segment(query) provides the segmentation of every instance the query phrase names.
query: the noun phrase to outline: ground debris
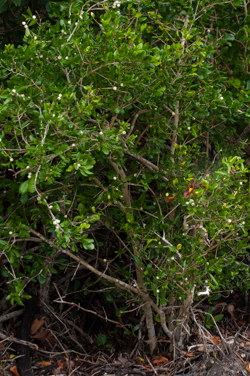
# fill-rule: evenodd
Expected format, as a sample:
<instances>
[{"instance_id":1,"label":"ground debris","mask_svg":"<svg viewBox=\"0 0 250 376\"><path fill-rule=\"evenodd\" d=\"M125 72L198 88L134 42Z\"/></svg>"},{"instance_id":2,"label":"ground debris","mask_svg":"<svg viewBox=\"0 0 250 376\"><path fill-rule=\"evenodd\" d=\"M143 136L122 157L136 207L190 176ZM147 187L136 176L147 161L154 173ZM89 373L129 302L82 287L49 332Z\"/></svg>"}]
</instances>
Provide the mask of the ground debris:
<instances>
[{"instance_id":1,"label":"ground debris","mask_svg":"<svg viewBox=\"0 0 250 376\"><path fill-rule=\"evenodd\" d=\"M221 360L209 358L204 363L204 360L195 365L192 370L192 376L230 376L247 375L245 362L238 356L234 352L229 355L225 355Z\"/></svg>"}]
</instances>

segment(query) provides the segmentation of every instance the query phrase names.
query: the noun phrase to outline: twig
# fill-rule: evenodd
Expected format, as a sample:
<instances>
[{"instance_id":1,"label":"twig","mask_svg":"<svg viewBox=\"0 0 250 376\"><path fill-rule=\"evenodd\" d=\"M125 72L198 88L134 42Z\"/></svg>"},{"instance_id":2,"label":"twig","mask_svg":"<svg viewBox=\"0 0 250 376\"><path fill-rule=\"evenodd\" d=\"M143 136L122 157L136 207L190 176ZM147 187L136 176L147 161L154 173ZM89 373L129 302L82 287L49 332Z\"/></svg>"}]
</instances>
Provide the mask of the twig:
<instances>
[{"instance_id":1,"label":"twig","mask_svg":"<svg viewBox=\"0 0 250 376\"><path fill-rule=\"evenodd\" d=\"M12 336L8 336L4 334L1 331L0 334L0 339L4 340L5 342L5 340L11 342L28 346L33 349L38 350L39 350L39 347L35 344L28 341L22 340L20 340Z\"/></svg>"},{"instance_id":2,"label":"twig","mask_svg":"<svg viewBox=\"0 0 250 376\"><path fill-rule=\"evenodd\" d=\"M15 317L17 317L23 314L24 313L24 309L22 309L17 311L11 312L10 313L0 316L0 323L4 322Z\"/></svg>"},{"instance_id":3,"label":"twig","mask_svg":"<svg viewBox=\"0 0 250 376\"><path fill-rule=\"evenodd\" d=\"M233 353L234 351L237 339L240 333L244 326L242 325L236 334L233 344L232 351Z\"/></svg>"}]
</instances>

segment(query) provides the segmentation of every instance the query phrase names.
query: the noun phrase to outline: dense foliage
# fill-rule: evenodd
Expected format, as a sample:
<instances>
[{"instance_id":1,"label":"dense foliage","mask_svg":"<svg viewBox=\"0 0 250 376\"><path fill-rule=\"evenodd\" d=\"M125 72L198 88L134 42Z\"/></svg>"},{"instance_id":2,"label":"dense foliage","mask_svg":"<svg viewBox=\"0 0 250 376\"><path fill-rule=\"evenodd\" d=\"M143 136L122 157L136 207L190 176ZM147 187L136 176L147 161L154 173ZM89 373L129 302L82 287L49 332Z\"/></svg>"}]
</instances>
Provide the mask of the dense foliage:
<instances>
[{"instance_id":1,"label":"dense foliage","mask_svg":"<svg viewBox=\"0 0 250 376\"><path fill-rule=\"evenodd\" d=\"M8 300L20 302L25 286L30 280L45 285L48 294L52 274L61 273L73 259L101 277L108 301L112 302L122 288L124 297L143 304L148 329L150 350L154 350L156 343L153 321L160 321L164 332L181 347L185 336L193 300L205 293L249 288L248 246L249 206L248 158L249 104L249 16L246 1L192 1L188 4L183 0L166 3L149 1L78 1L69 2L46 2L46 17L42 20L38 12L32 13L29 7L18 21L25 35L22 45L7 44L0 54L1 98L0 107L1 199L1 225L2 275L9 284ZM168 316L164 306L180 306ZM129 308L125 303L118 314Z\"/></svg>"}]
</instances>

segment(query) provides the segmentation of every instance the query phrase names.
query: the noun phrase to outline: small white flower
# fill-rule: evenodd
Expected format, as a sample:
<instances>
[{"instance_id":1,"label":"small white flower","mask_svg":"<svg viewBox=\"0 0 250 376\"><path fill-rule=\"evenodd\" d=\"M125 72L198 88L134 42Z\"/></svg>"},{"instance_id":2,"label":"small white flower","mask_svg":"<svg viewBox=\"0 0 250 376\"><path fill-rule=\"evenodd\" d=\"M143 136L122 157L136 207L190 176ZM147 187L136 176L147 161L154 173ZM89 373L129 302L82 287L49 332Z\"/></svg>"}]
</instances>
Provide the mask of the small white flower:
<instances>
[{"instance_id":1,"label":"small white flower","mask_svg":"<svg viewBox=\"0 0 250 376\"><path fill-rule=\"evenodd\" d=\"M34 36L34 40L37 40L37 36Z\"/></svg>"},{"instance_id":2,"label":"small white flower","mask_svg":"<svg viewBox=\"0 0 250 376\"><path fill-rule=\"evenodd\" d=\"M103 132L101 131L100 130L99 135L103 135Z\"/></svg>"},{"instance_id":3,"label":"small white flower","mask_svg":"<svg viewBox=\"0 0 250 376\"><path fill-rule=\"evenodd\" d=\"M26 169L29 169L30 167L31 166L26 166Z\"/></svg>"},{"instance_id":4,"label":"small white flower","mask_svg":"<svg viewBox=\"0 0 250 376\"><path fill-rule=\"evenodd\" d=\"M11 92L16 93L16 90L14 89L11 90L13 91Z\"/></svg>"},{"instance_id":5,"label":"small white flower","mask_svg":"<svg viewBox=\"0 0 250 376\"><path fill-rule=\"evenodd\" d=\"M243 185L243 182L240 182L240 185Z\"/></svg>"},{"instance_id":6,"label":"small white flower","mask_svg":"<svg viewBox=\"0 0 250 376\"><path fill-rule=\"evenodd\" d=\"M245 222L244 221L240 224L245 225Z\"/></svg>"},{"instance_id":7,"label":"small white flower","mask_svg":"<svg viewBox=\"0 0 250 376\"><path fill-rule=\"evenodd\" d=\"M113 90L117 90L117 87L115 86L114 85Z\"/></svg>"},{"instance_id":8,"label":"small white flower","mask_svg":"<svg viewBox=\"0 0 250 376\"><path fill-rule=\"evenodd\" d=\"M159 293L160 291L161 290L157 289L156 292Z\"/></svg>"},{"instance_id":9,"label":"small white flower","mask_svg":"<svg viewBox=\"0 0 250 376\"><path fill-rule=\"evenodd\" d=\"M123 131L122 134L125 135L126 135L126 131Z\"/></svg>"},{"instance_id":10,"label":"small white flower","mask_svg":"<svg viewBox=\"0 0 250 376\"><path fill-rule=\"evenodd\" d=\"M189 201L188 202L187 200L186 205L189 205Z\"/></svg>"},{"instance_id":11,"label":"small white flower","mask_svg":"<svg viewBox=\"0 0 250 376\"><path fill-rule=\"evenodd\" d=\"M60 222L60 220L59 219L55 219L55 222L59 224Z\"/></svg>"},{"instance_id":12,"label":"small white flower","mask_svg":"<svg viewBox=\"0 0 250 376\"><path fill-rule=\"evenodd\" d=\"M75 144L73 142L72 147L75 147Z\"/></svg>"},{"instance_id":13,"label":"small white flower","mask_svg":"<svg viewBox=\"0 0 250 376\"><path fill-rule=\"evenodd\" d=\"M28 25L24 25L25 30L27 27L28 29Z\"/></svg>"},{"instance_id":14,"label":"small white flower","mask_svg":"<svg viewBox=\"0 0 250 376\"><path fill-rule=\"evenodd\" d=\"M52 117L55 117L55 114L53 114Z\"/></svg>"},{"instance_id":15,"label":"small white flower","mask_svg":"<svg viewBox=\"0 0 250 376\"><path fill-rule=\"evenodd\" d=\"M29 180L32 176L32 173L30 171L28 174L28 178Z\"/></svg>"},{"instance_id":16,"label":"small white flower","mask_svg":"<svg viewBox=\"0 0 250 376\"><path fill-rule=\"evenodd\" d=\"M107 197L109 201L111 197L110 196L109 194Z\"/></svg>"},{"instance_id":17,"label":"small white flower","mask_svg":"<svg viewBox=\"0 0 250 376\"><path fill-rule=\"evenodd\" d=\"M52 209L53 207L53 205L49 205L49 208Z\"/></svg>"},{"instance_id":18,"label":"small white flower","mask_svg":"<svg viewBox=\"0 0 250 376\"><path fill-rule=\"evenodd\" d=\"M171 260L174 260L174 257L171 257Z\"/></svg>"},{"instance_id":19,"label":"small white flower","mask_svg":"<svg viewBox=\"0 0 250 376\"><path fill-rule=\"evenodd\" d=\"M67 218L67 215L64 215L64 218Z\"/></svg>"},{"instance_id":20,"label":"small white flower","mask_svg":"<svg viewBox=\"0 0 250 376\"><path fill-rule=\"evenodd\" d=\"M209 29L207 31L209 34L211 30Z\"/></svg>"},{"instance_id":21,"label":"small white flower","mask_svg":"<svg viewBox=\"0 0 250 376\"><path fill-rule=\"evenodd\" d=\"M26 25L26 22L24 21L23 20L22 25Z\"/></svg>"},{"instance_id":22,"label":"small white flower","mask_svg":"<svg viewBox=\"0 0 250 376\"><path fill-rule=\"evenodd\" d=\"M34 19L36 19L36 16L34 15L31 17Z\"/></svg>"},{"instance_id":23,"label":"small white flower","mask_svg":"<svg viewBox=\"0 0 250 376\"><path fill-rule=\"evenodd\" d=\"M71 20L69 20L68 22L69 26L71 24Z\"/></svg>"},{"instance_id":24,"label":"small white flower","mask_svg":"<svg viewBox=\"0 0 250 376\"><path fill-rule=\"evenodd\" d=\"M155 111L157 111L157 108L154 108Z\"/></svg>"},{"instance_id":25,"label":"small white flower","mask_svg":"<svg viewBox=\"0 0 250 376\"><path fill-rule=\"evenodd\" d=\"M187 127L188 130L192 129L190 128L192 127Z\"/></svg>"},{"instance_id":26,"label":"small white flower","mask_svg":"<svg viewBox=\"0 0 250 376\"><path fill-rule=\"evenodd\" d=\"M116 178L114 175L113 180L117 180L117 176Z\"/></svg>"},{"instance_id":27,"label":"small white flower","mask_svg":"<svg viewBox=\"0 0 250 376\"><path fill-rule=\"evenodd\" d=\"M0 143L2 141L1 137L0 139Z\"/></svg>"},{"instance_id":28,"label":"small white flower","mask_svg":"<svg viewBox=\"0 0 250 376\"><path fill-rule=\"evenodd\" d=\"M82 130L78 133L83 134L83 131Z\"/></svg>"},{"instance_id":29,"label":"small white flower","mask_svg":"<svg viewBox=\"0 0 250 376\"><path fill-rule=\"evenodd\" d=\"M115 189L117 192L119 190L116 186Z\"/></svg>"},{"instance_id":30,"label":"small white flower","mask_svg":"<svg viewBox=\"0 0 250 376\"><path fill-rule=\"evenodd\" d=\"M13 162L13 158L10 158L10 162Z\"/></svg>"},{"instance_id":31,"label":"small white flower","mask_svg":"<svg viewBox=\"0 0 250 376\"><path fill-rule=\"evenodd\" d=\"M63 57L59 55L59 56L56 58L60 60L60 59Z\"/></svg>"},{"instance_id":32,"label":"small white flower","mask_svg":"<svg viewBox=\"0 0 250 376\"><path fill-rule=\"evenodd\" d=\"M231 223L233 221L230 219L228 219L228 223Z\"/></svg>"},{"instance_id":33,"label":"small white flower","mask_svg":"<svg viewBox=\"0 0 250 376\"><path fill-rule=\"evenodd\" d=\"M76 167L77 171L81 166L81 164L79 162Z\"/></svg>"},{"instance_id":34,"label":"small white flower","mask_svg":"<svg viewBox=\"0 0 250 376\"><path fill-rule=\"evenodd\" d=\"M75 26L79 25L78 24L78 22L75 22Z\"/></svg>"},{"instance_id":35,"label":"small white flower","mask_svg":"<svg viewBox=\"0 0 250 376\"><path fill-rule=\"evenodd\" d=\"M224 99L222 95L219 99L222 100Z\"/></svg>"},{"instance_id":36,"label":"small white flower","mask_svg":"<svg viewBox=\"0 0 250 376\"><path fill-rule=\"evenodd\" d=\"M193 202L192 201L191 206L195 206L195 203Z\"/></svg>"},{"instance_id":37,"label":"small white flower","mask_svg":"<svg viewBox=\"0 0 250 376\"><path fill-rule=\"evenodd\" d=\"M156 279L159 279L159 276L156 276Z\"/></svg>"},{"instance_id":38,"label":"small white flower","mask_svg":"<svg viewBox=\"0 0 250 376\"><path fill-rule=\"evenodd\" d=\"M192 120L195 120L194 116L193 118L192 116Z\"/></svg>"},{"instance_id":39,"label":"small white flower","mask_svg":"<svg viewBox=\"0 0 250 376\"><path fill-rule=\"evenodd\" d=\"M125 84L121 83L120 86L123 87L124 85Z\"/></svg>"},{"instance_id":40,"label":"small white flower","mask_svg":"<svg viewBox=\"0 0 250 376\"><path fill-rule=\"evenodd\" d=\"M9 235L12 235L14 233L11 231L9 231Z\"/></svg>"},{"instance_id":41,"label":"small white flower","mask_svg":"<svg viewBox=\"0 0 250 376\"><path fill-rule=\"evenodd\" d=\"M172 116L175 116L175 112L172 112Z\"/></svg>"}]
</instances>

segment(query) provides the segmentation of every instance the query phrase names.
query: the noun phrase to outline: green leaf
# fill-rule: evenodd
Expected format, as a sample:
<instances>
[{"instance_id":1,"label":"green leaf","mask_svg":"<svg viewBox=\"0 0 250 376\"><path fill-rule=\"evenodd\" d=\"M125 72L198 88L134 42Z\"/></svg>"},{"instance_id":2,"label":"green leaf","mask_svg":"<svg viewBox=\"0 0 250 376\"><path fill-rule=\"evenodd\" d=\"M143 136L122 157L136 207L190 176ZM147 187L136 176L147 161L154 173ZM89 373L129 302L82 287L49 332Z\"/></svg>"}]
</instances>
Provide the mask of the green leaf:
<instances>
[{"instance_id":1,"label":"green leaf","mask_svg":"<svg viewBox=\"0 0 250 376\"><path fill-rule=\"evenodd\" d=\"M102 145L102 152L106 155L108 155L110 151L109 150L107 146L106 145Z\"/></svg>"},{"instance_id":2,"label":"green leaf","mask_svg":"<svg viewBox=\"0 0 250 376\"><path fill-rule=\"evenodd\" d=\"M19 188L19 193L23 194L22 195L26 193L28 190L29 184L29 180L27 180L21 184Z\"/></svg>"},{"instance_id":3,"label":"green leaf","mask_svg":"<svg viewBox=\"0 0 250 376\"><path fill-rule=\"evenodd\" d=\"M218 282L217 281L211 273L209 273L210 277L216 286L218 286Z\"/></svg>"},{"instance_id":4,"label":"green leaf","mask_svg":"<svg viewBox=\"0 0 250 376\"><path fill-rule=\"evenodd\" d=\"M141 265L141 260L138 256L134 255L134 259L137 264Z\"/></svg>"},{"instance_id":5,"label":"green leaf","mask_svg":"<svg viewBox=\"0 0 250 376\"><path fill-rule=\"evenodd\" d=\"M106 335L102 334L99 334L97 338L97 344L100 345L105 345L107 341L107 339Z\"/></svg>"},{"instance_id":6,"label":"green leaf","mask_svg":"<svg viewBox=\"0 0 250 376\"><path fill-rule=\"evenodd\" d=\"M233 34L225 33L225 40L234 41L235 38Z\"/></svg>"},{"instance_id":7,"label":"green leaf","mask_svg":"<svg viewBox=\"0 0 250 376\"><path fill-rule=\"evenodd\" d=\"M89 250L93 250L95 247L96 246L92 243L90 244L83 244L84 249Z\"/></svg>"},{"instance_id":8,"label":"green leaf","mask_svg":"<svg viewBox=\"0 0 250 376\"><path fill-rule=\"evenodd\" d=\"M30 179L29 182L28 186L28 190L30 193L34 193L35 192L34 179Z\"/></svg>"},{"instance_id":9,"label":"green leaf","mask_svg":"<svg viewBox=\"0 0 250 376\"><path fill-rule=\"evenodd\" d=\"M211 298L212 302L214 300L217 300L221 298L221 293L218 293L214 294Z\"/></svg>"},{"instance_id":10,"label":"green leaf","mask_svg":"<svg viewBox=\"0 0 250 376\"><path fill-rule=\"evenodd\" d=\"M44 284L46 280L46 276L45 276L41 274L38 276L38 281L40 284Z\"/></svg>"},{"instance_id":11,"label":"green leaf","mask_svg":"<svg viewBox=\"0 0 250 376\"><path fill-rule=\"evenodd\" d=\"M235 0L231 3L235 6L237 6L244 3L244 1L242 0Z\"/></svg>"},{"instance_id":12,"label":"green leaf","mask_svg":"<svg viewBox=\"0 0 250 376\"><path fill-rule=\"evenodd\" d=\"M128 335L132 334L132 331L131 330L127 330L123 332L125 333L124 334Z\"/></svg>"},{"instance_id":13,"label":"green leaf","mask_svg":"<svg viewBox=\"0 0 250 376\"><path fill-rule=\"evenodd\" d=\"M141 324L138 324L134 327L133 332L136 332L138 329L139 331L140 325Z\"/></svg>"},{"instance_id":14,"label":"green leaf","mask_svg":"<svg viewBox=\"0 0 250 376\"><path fill-rule=\"evenodd\" d=\"M223 318L225 316L223 314L220 314L216 315L213 317L215 322L217 322Z\"/></svg>"},{"instance_id":15,"label":"green leaf","mask_svg":"<svg viewBox=\"0 0 250 376\"><path fill-rule=\"evenodd\" d=\"M110 293L106 293L106 299L109 303L113 303L114 302L114 298Z\"/></svg>"},{"instance_id":16,"label":"green leaf","mask_svg":"<svg viewBox=\"0 0 250 376\"><path fill-rule=\"evenodd\" d=\"M28 195L27 194L23 194L20 199L21 203L26 204L28 200Z\"/></svg>"},{"instance_id":17,"label":"green leaf","mask_svg":"<svg viewBox=\"0 0 250 376\"><path fill-rule=\"evenodd\" d=\"M26 28L25 31L25 36L28 37L30 36L30 32L29 28Z\"/></svg>"}]
</instances>

